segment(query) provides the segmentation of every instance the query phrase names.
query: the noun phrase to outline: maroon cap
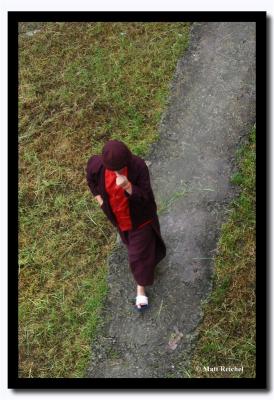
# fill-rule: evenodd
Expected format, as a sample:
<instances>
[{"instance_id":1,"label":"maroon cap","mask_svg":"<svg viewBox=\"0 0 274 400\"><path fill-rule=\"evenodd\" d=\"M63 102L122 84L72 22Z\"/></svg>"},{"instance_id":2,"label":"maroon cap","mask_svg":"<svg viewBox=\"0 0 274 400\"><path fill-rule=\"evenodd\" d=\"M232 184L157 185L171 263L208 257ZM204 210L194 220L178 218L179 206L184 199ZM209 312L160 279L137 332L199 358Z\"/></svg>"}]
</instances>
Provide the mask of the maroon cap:
<instances>
[{"instance_id":1,"label":"maroon cap","mask_svg":"<svg viewBox=\"0 0 274 400\"><path fill-rule=\"evenodd\" d=\"M102 152L103 163L106 168L112 170L119 170L126 166L130 162L132 155L131 151L129 149L123 142L116 140L109 140L104 146Z\"/></svg>"}]
</instances>

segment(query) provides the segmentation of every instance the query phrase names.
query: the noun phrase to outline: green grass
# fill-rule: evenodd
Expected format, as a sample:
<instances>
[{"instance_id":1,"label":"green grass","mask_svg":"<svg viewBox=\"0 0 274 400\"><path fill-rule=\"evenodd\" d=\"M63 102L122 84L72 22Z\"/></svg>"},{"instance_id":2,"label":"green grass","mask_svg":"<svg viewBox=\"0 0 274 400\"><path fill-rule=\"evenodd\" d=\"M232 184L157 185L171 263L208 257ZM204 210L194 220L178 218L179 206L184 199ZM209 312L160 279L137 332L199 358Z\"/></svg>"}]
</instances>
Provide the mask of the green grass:
<instances>
[{"instance_id":1,"label":"green grass","mask_svg":"<svg viewBox=\"0 0 274 400\"><path fill-rule=\"evenodd\" d=\"M157 208L158 215L161 215L171 210L171 209L174 204L179 199L181 199L187 195L190 191L186 184L182 183L180 189L170 193L166 199L159 199L158 210Z\"/></svg>"},{"instance_id":2,"label":"green grass","mask_svg":"<svg viewBox=\"0 0 274 400\"><path fill-rule=\"evenodd\" d=\"M108 222L90 193L86 182L85 169L88 158L94 154L100 154L104 143L109 139L118 138L128 144L134 153L143 157L147 154L150 144L158 140L157 128L168 98L169 87L178 58L182 55L188 44L189 23L44 23L39 32L32 36L19 35L19 365L20 377L83 377L90 358L90 343L100 331L102 305L107 292L107 257L115 244L116 235L115 228ZM23 23L19 32L25 32L30 28Z\"/></svg>"},{"instance_id":3,"label":"green grass","mask_svg":"<svg viewBox=\"0 0 274 400\"><path fill-rule=\"evenodd\" d=\"M238 171L231 179L233 183L240 186L241 192L231 205L227 222L223 225L215 259L215 269L212 294L203 303L204 319L199 328L199 335L192 362L188 372L191 377L203 378L207 377L216 378L224 377L237 378L252 378L256 376L255 319L255 192L255 182L256 132L254 127L250 135L249 142L238 151ZM226 366L231 367L243 365L243 372L207 372L202 367Z\"/></svg>"}]
</instances>

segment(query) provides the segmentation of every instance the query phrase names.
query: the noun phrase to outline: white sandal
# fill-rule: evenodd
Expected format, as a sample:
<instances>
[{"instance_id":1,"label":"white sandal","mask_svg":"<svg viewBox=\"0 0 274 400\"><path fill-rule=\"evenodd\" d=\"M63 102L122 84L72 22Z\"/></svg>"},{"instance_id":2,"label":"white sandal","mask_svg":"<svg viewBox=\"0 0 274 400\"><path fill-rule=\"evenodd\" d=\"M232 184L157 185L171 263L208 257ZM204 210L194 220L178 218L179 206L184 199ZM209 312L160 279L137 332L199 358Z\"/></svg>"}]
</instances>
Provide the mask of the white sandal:
<instances>
[{"instance_id":1,"label":"white sandal","mask_svg":"<svg viewBox=\"0 0 274 400\"><path fill-rule=\"evenodd\" d=\"M135 308L140 312L140 311L144 311L143 310L148 308L148 297L143 295L137 295L136 300ZM138 307L139 306L141 307Z\"/></svg>"}]
</instances>

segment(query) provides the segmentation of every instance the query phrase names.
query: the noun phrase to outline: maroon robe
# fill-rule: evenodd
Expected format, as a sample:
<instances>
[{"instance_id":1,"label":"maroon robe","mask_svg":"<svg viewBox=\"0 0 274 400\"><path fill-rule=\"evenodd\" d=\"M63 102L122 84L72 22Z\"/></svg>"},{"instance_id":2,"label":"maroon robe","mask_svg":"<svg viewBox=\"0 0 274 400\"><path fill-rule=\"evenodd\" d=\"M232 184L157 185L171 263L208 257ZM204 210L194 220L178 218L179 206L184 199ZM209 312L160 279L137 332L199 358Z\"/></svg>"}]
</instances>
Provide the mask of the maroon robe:
<instances>
[{"instance_id":1,"label":"maroon robe","mask_svg":"<svg viewBox=\"0 0 274 400\"><path fill-rule=\"evenodd\" d=\"M132 230L123 232L119 228L116 218L111 208L105 186L105 167L102 160L102 156L98 155L92 156L87 163L87 181L92 194L95 196L100 194L103 200L102 209L105 214L110 221L117 229L123 242L128 247L129 261L132 272L137 283L142 286L152 285L154 278L154 271L155 267L166 255L166 247L161 234L159 221L157 213L157 208L153 192L151 187L148 167L143 159L132 154L131 159L128 164L128 179L132 185L132 195L124 191L128 199L129 210L132 223ZM150 219L152 219L151 223L139 229L136 228Z\"/></svg>"}]
</instances>

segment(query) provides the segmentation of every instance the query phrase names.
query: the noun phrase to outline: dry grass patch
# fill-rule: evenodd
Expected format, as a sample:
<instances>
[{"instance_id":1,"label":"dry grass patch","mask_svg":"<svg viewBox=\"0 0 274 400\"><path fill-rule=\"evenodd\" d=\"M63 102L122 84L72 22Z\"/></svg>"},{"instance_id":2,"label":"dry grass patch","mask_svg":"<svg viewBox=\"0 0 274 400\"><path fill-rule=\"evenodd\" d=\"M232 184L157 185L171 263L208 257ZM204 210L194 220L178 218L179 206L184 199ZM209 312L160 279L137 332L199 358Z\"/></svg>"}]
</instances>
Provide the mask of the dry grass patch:
<instances>
[{"instance_id":1,"label":"dry grass patch","mask_svg":"<svg viewBox=\"0 0 274 400\"><path fill-rule=\"evenodd\" d=\"M99 331L100 323L100 312L107 290L106 279L108 255L115 244L116 232L91 196L85 179L85 169L88 158L92 155L100 153L104 143L109 139L115 138L125 141L136 154L144 157L150 144L158 139L157 128L162 112L165 107L170 83L178 58L187 47L189 27L188 23L44 23L33 28L41 30L30 37L24 34L29 28L27 24L21 24L19 39L19 267L19 321L20 377L82 377L90 357L90 342Z\"/></svg>"}]
</instances>

